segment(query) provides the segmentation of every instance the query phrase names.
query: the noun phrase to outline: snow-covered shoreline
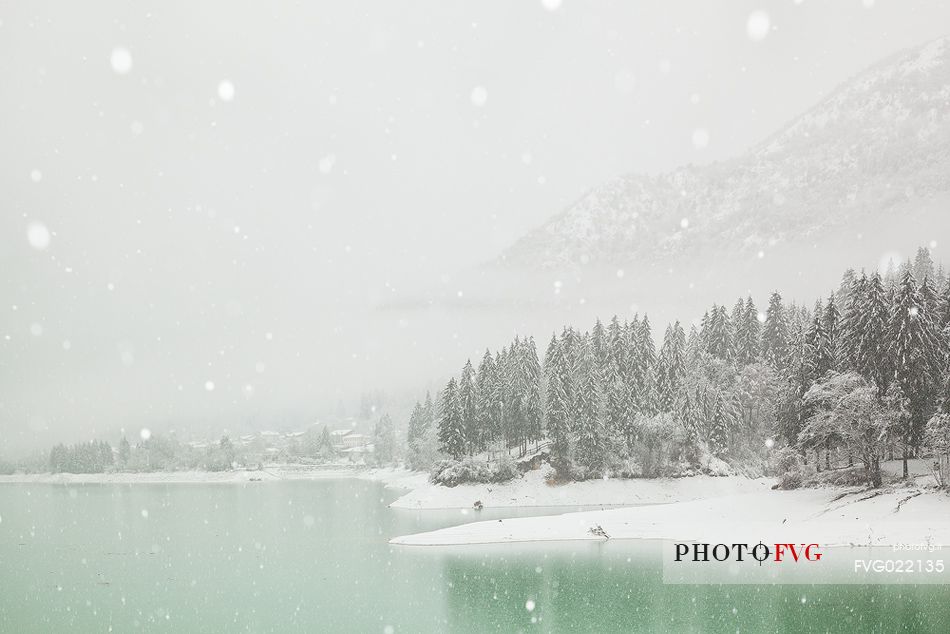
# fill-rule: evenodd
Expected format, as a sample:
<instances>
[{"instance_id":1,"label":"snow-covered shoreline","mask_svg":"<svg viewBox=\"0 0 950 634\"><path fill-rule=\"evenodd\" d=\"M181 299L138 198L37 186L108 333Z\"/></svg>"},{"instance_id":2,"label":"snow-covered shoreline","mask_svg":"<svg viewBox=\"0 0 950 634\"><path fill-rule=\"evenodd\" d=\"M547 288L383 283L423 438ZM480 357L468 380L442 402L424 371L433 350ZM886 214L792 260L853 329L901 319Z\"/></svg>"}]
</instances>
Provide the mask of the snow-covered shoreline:
<instances>
[{"instance_id":1,"label":"snow-covered shoreline","mask_svg":"<svg viewBox=\"0 0 950 634\"><path fill-rule=\"evenodd\" d=\"M592 533L591 529L599 528L612 539L657 539L731 543L764 541L818 543L828 546L892 546L902 544L929 544L950 547L950 501L946 493L933 489L909 488L872 492L856 489L812 489L792 491L761 491L659 505L471 523L439 530L394 538L392 544L420 546L584 540L605 540L603 536Z\"/></svg>"},{"instance_id":2,"label":"snow-covered shoreline","mask_svg":"<svg viewBox=\"0 0 950 634\"><path fill-rule=\"evenodd\" d=\"M522 507L635 506L649 504L663 504L743 493L759 492L769 490L775 480L765 478L755 479L734 476L726 477L698 476L680 478L595 480L554 485L547 484L543 470L533 470L510 482L499 484L465 484L454 487L447 487L426 482L420 483L409 492L392 503L389 507L404 509L441 509L472 508L476 500L486 507Z\"/></svg>"},{"instance_id":3,"label":"snow-covered shoreline","mask_svg":"<svg viewBox=\"0 0 950 634\"><path fill-rule=\"evenodd\" d=\"M762 478L696 476L686 478L601 480L554 485L547 484L542 471L529 471L520 478L504 484L468 484L450 488L429 483L425 473L389 468L318 468L289 464L250 471L0 475L0 484L53 484L62 485L107 484L139 485L160 484L237 484L354 478L380 482L387 487L406 491L389 507L408 510L469 509L478 501L486 508L546 507L626 507L471 523L392 539L394 545L431 546L605 539L590 531L597 526L612 539L673 539L683 541L726 542L770 540L818 543L830 546L866 545L927 544L950 547L950 497L945 492L916 483L873 491L856 488L826 488L785 491L770 490L774 480Z\"/></svg>"},{"instance_id":4,"label":"snow-covered shoreline","mask_svg":"<svg viewBox=\"0 0 950 634\"><path fill-rule=\"evenodd\" d=\"M403 469L381 468L310 468L299 465L280 465L261 470L242 470L215 472L203 471L149 472L136 473L124 472L83 474L55 473L0 475L0 484L222 484L260 483L293 480L314 480L354 478L381 482L392 488L409 489L422 485L427 480L424 474Z\"/></svg>"}]
</instances>

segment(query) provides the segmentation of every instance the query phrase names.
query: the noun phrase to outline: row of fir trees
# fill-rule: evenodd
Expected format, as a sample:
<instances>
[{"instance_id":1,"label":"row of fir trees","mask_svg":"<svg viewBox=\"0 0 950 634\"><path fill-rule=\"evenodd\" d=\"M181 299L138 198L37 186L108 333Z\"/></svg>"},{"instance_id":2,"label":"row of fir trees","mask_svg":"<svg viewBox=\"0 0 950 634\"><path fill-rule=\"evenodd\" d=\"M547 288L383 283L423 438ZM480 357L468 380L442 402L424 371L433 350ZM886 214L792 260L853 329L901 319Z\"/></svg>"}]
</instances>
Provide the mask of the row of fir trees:
<instances>
[{"instance_id":1,"label":"row of fir trees","mask_svg":"<svg viewBox=\"0 0 950 634\"><path fill-rule=\"evenodd\" d=\"M731 461L765 446L767 438L814 454L831 447L810 447L798 436L810 414L803 398L813 384L832 373L856 373L875 386L879 394L901 402L906 415L895 440L906 456L918 450L928 422L947 400L948 326L950 322L950 286L942 269L935 268L928 250L921 248L916 258L884 274L847 271L837 292L809 307L787 302L775 291L762 311L750 297L738 300L732 308L715 305L687 333L680 321L667 326L658 350L648 316L597 321L589 332L566 327L548 341L541 361L533 338L519 338L492 355L488 350L476 365L467 360L459 375L450 379L436 399L416 404L408 428L410 466L429 464L438 453L458 458L508 450L524 455L532 447L547 446L550 462L564 478L598 477L609 472L645 476L661 475L663 464L695 462L703 453Z\"/></svg>"}]
</instances>

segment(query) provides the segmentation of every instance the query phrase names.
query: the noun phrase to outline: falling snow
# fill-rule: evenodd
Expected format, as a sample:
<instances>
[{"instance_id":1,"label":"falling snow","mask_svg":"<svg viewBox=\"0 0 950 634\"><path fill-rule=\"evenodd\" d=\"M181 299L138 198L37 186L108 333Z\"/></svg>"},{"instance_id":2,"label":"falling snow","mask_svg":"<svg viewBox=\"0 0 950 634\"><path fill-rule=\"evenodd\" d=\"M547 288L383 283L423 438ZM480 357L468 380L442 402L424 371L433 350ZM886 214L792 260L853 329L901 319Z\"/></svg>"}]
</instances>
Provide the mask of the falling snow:
<instances>
[{"instance_id":1,"label":"falling snow","mask_svg":"<svg viewBox=\"0 0 950 634\"><path fill-rule=\"evenodd\" d=\"M113 48L110 58L110 63L113 70L116 74L123 75L127 74L131 71L133 63L132 56L129 50L121 47Z\"/></svg>"},{"instance_id":2,"label":"falling snow","mask_svg":"<svg viewBox=\"0 0 950 634\"><path fill-rule=\"evenodd\" d=\"M229 102L233 100L235 95L235 88L233 83L228 80L223 80L218 84L217 91L218 97L225 102Z\"/></svg>"},{"instance_id":3,"label":"falling snow","mask_svg":"<svg viewBox=\"0 0 950 634\"><path fill-rule=\"evenodd\" d=\"M487 89L483 86L477 86L472 89L470 96L471 103L478 108L485 106L488 99Z\"/></svg>"},{"instance_id":4,"label":"falling snow","mask_svg":"<svg viewBox=\"0 0 950 634\"><path fill-rule=\"evenodd\" d=\"M768 36L771 26L770 18L768 13L762 10L756 10L749 14L746 25L746 31L749 39L755 42L762 41Z\"/></svg>"},{"instance_id":5,"label":"falling snow","mask_svg":"<svg viewBox=\"0 0 950 634\"><path fill-rule=\"evenodd\" d=\"M30 246L37 250L45 250L50 246L51 236L49 231L44 224L37 222L29 223L27 230L27 238Z\"/></svg>"}]
</instances>

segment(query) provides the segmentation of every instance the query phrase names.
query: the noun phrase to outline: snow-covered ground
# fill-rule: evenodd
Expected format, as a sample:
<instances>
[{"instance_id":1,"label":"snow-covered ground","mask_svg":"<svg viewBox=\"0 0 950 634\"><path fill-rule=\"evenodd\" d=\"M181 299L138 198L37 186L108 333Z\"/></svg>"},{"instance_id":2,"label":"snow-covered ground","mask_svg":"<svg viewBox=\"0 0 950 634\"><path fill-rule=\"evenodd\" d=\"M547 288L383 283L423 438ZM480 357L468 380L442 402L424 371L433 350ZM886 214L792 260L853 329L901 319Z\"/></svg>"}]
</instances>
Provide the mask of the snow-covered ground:
<instances>
[{"instance_id":1,"label":"snow-covered ground","mask_svg":"<svg viewBox=\"0 0 950 634\"><path fill-rule=\"evenodd\" d=\"M909 487L886 491L870 492L857 489L812 489L793 491L760 490L741 494L661 505L472 523L393 539L390 543L410 545L444 545L566 540L604 540L590 531L598 526L612 539L663 539L726 543L763 541L817 543L829 546L840 545L950 544L950 495L935 490Z\"/></svg>"},{"instance_id":2,"label":"snow-covered ground","mask_svg":"<svg viewBox=\"0 0 950 634\"><path fill-rule=\"evenodd\" d=\"M829 545L884 545L934 543L950 547L950 494L934 489L929 459L910 460L911 480L871 492L859 487L818 488L793 491L771 490L774 479L750 479L738 476L720 477L700 476L676 479L587 481L556 486L547 485L542 471L530 471L521 478L503 485L466 485L450 488L424 483L392 503L392 507L418 509L447 508L471 508L476 499L486 507L513 506L578 506L621 505L634 507L472 523L393 539L391 543L411 545L442 545L562 540L603 540L590 529L600 526L611 539L663 539L735 542L767 540L796 541ZM894 479L901 474L901 461L893 460L881 466Z\"/></svg>"},{"instance_id":3,"label":"snow-covered ground","mask_svg":"<svg viewBox=\"0 0 950 634\"><path fill-rule=\"evenodd\" d=\"M567 507L588 506L618 506L668 503L722 496L731 494L767 491L775 480L737 477L719 477L701 476L667 479L617 479L576 482L553 486L546 483L543 470L528 471L523 477L504 484L471 484L448 487L420 481L411 491L391 504L392 508L422 509L471 508L477 500L487 507L563 506Z\"/></svg>"}]
</instances>

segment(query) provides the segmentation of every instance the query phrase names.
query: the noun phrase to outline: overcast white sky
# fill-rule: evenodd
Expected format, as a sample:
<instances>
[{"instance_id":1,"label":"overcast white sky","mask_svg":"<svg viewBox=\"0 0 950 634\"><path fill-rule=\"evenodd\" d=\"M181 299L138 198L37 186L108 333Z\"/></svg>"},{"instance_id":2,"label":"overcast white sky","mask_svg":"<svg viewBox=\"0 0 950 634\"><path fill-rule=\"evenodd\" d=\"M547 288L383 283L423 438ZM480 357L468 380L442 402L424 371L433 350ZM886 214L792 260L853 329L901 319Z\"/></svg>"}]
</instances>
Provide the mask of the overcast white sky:
<instances>
[{"instance_id":1,"label":"overcast white sky","mask_svg":"<svg viewBox=\"0 0 950 634\"><path fill-rule=\"evenodd\" d=\"M0 454L148 425L175 427L204 424L273 426L312 418L363 389L423 387L459 364L459 349L498 344L470 327L374 310L381 300L451 283L452 276L484 260L606 178L629 171L660 172L675 166L732 157L766 136L853 74L895 51L943 35L950 18L947 3L894 1L673 2L545 1L446 2L414 2L0 2ZM749 15L767 11L770 29L762 39L749 38ZM37 249L27 238L31 223L41 223L51 234L47 248ZM709 135L709 146L697 150L692 137L700 127Z\"/></svg>"}]
</instances>

